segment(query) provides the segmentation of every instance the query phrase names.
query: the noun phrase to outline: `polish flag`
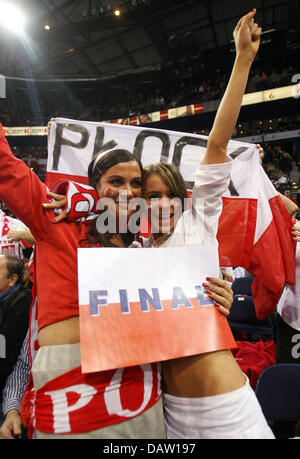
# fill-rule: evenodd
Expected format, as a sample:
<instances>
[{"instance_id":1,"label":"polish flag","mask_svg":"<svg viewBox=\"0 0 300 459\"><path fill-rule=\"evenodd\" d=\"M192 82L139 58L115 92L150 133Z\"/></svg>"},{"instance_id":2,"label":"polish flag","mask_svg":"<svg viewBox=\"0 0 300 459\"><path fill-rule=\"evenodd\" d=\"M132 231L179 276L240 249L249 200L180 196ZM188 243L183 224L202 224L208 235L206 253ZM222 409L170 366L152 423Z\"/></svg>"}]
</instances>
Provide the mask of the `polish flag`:
<instances>
[{"instance_id":1,"label":"polish flag","mask_svg":"<svg viewBox=\"0 0 300 459\"><path fill-rule=\"evenodd\" d=\"M262 320L269 316L275 309L284 287L285 283L295 284L295 253L296 245L291 238L291 230L293 222L276 190L258 161L258 154L249 158L249 152L245 152L233 161L232 179L231 186L239 193L238 197L228 196L228 192L223 198L223 210L220 218L218 234L220 261L221 266L242 266L255 277L252 288L257 318ZM246 169L252 167L251 178L246 173ZM236 177L238 182L234 183ZM239 174L236 173L239 168Z\"/></svg>"}]
</instances>

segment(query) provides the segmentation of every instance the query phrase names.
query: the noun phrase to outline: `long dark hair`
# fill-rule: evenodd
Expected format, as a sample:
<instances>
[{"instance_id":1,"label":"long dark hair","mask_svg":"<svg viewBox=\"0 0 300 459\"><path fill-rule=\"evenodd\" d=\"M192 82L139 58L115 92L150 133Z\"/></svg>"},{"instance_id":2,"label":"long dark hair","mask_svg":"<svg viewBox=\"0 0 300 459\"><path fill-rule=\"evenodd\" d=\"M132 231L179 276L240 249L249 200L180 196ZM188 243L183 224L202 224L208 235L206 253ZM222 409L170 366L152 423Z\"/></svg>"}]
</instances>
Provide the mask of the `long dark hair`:
<instances>
[{"instance_id":1,"label":"long dark hair","mask_svg":"<svg viewBox=\"0 0 300 459\"><path fill-rule=\"evenodd\" d=\"M141 161L133 154L127 150L121 149L115 149L106 153L97 160L97 154L88 166L88 177L90 186L96 189L96 187L103 174L112 167L120 163L135 162L139 165L141 173L141 178L143 181L143 167ZM114 247L114 244L110 241L113 235L109 233L101 234L97 231L96 224L96 220L95 218L91 229L87 236L90 246L99 245L103 247ZM128 247L135 239L136 235L128 231L128 232L121 234L125 247Z\"/></svg>"},{"instance_id":2,"label":"long dark hair","mask_svg":"<svg viewBox=\"0 0 300 459\"><path fill-rule=\"evenodd\" d=\"M175 198L179 198L183 209L185 208L185 201L188 197L188 194L185 182L180 172L177 167L172 164L168 163L163 163L161 162L156 164L150 165L145 167L144 171L143 182L143 195L145 191L145 186L148 178L153 174L157 174L162 180L168 188ZM156 245L160 246L164 242L170 237L170 234L165 234L156 239Z\"/></svg>"}]
</instances>

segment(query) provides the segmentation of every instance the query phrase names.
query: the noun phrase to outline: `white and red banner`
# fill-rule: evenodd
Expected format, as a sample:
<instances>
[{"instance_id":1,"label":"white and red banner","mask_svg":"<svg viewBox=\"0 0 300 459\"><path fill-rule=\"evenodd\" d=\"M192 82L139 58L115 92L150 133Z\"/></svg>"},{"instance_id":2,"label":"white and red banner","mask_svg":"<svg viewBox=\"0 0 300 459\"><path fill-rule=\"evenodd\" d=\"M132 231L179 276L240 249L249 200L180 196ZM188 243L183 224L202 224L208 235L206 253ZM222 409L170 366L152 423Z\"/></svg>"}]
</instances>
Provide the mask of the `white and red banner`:
<instances>
[{"instance_id":1,"label":"white and red banner","mask_svg":"<svg viewBox=\"0 0 300 459\"><path fill-rule=\"evenodd\" d=\"M220 218L218 235L220 262L221 266L243 266L256 277L253 286L256 311L259 318L265 318L273 311L281 294L285 282L295 284L295 264L294 257L295 249L290 233L292 222L277 192L260 165L258 151L255 145L230 140L227 153L233 158L231 181L228 189L223 198L223 211ZM49 136L46 184L51 188L59 179L66 178L87 184L87 168L94 155L99 152L116 148L123 148L132 152L141 159L144 166L161 161L173 163L178 167L189 186L193 183L196 170L204 155L207 143L207 137L186 133L121 125L80 121L58 118L51 122Z\"/></svg>"},{"instance_id":2,"label":"white and red banner","mask_svg":"<svg viewBox=\"0 0 300 459\"><path fill-rule=\"evenodd\" d=\"M20 221L16 219L6 215L1 209L0 211L0 253L4 254L5 253L18 256L18 257L23 258L23 250L29 247L29 244L25 240L15 241L10 241L7 236L10 230L19 229L27 229L27 227Z\"/></svg>"},{"instance_id":3,"label":"white and red banner","mask_svg":"<svg viewBox=\"0 0 300 459\"><path fill-rule=\"evenodd\" d=\"M216 308L213 301L209 299L202 285L208 277L218 277L219 271L218 251L216 247L204 246L185 246L187 247L135 249L125 250L121 248L78 248L79 307L82 372L90 373L145 364L236 347L235 342L226 319Z\"/></svg>"}]
</instances>

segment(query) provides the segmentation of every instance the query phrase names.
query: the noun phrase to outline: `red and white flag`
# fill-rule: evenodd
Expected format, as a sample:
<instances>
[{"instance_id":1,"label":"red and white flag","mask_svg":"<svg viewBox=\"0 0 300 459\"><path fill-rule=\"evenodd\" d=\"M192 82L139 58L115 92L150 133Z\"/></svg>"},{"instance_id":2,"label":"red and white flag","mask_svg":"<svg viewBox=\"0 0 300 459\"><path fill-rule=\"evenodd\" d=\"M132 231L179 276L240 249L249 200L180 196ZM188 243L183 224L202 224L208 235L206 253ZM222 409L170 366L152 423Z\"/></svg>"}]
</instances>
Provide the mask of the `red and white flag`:
<instances>
[{"instance_id":1,"label":"red and white flag","mask_svg":"<svg viewBox=\"0 0 300 459\"><path fill-rule=\"evenodd\" d=\"M220 218L218 235L219 245L220 265L233 267L242 266L256 277L252 287L257 316L261 320L273 312L279 299L285 283L295 284L295 245L292 240L290 232L293 223L276 190L259 164L259 154L255 145L230 140L227 153L233 158L230 186L223 197L223 210ZM144 166L162 161L173 163L178 167L187 183L191 188L196 170L205 152L208 137L191 134L163 130L112 124L87 122L58 118L52 121L49 135L46 183L50 188L61 179L67 179L87 185L87 170L90 162L96 153L117 148L127 149L140 158Z\"/></svg>"}]
</instances>

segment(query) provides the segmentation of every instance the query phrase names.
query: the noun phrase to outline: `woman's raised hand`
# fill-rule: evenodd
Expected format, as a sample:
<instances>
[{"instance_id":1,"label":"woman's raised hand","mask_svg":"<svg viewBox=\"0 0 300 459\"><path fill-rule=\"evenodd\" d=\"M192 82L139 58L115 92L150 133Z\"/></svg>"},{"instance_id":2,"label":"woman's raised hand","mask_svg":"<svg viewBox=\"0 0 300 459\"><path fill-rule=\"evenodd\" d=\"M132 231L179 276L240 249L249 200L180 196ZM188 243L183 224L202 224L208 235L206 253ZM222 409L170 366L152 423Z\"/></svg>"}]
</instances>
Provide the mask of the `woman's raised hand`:
<instances>
[{"instance_id":1,"label":"woman's raised hand","mask_svg":"<svg viewBox=\"0 0 300 459\"><path fill-rule=\"evenodd\" d=\"M263 147L259 144L256 145L259 152L260 164L261 166L262 164L262 163L264 156L264 151Z\"/></svg>"},{"instance_id":2,"label":"woman's raised hand","mask_svg":"<svg viewBox=\"0 0 300 459\"><path fill-rule=\"evenodd\" d=\"M43 207L48 210L61 209L63 209L56 218L51 222L56 223L57 223L65 219L67 215L67 211L64 209L67 205L67 201L66 196L50 192L47 192L47 197L52 201L48 203L43 203Z\"/></svg>"},{"instance_id":3,"label":"woman's raised hand","mask_svg":"<svg viewBox=\"0 0 300 459\"><path fill-rule=\"evenodd\" d=\"M256 13L256 9L253 10L241 18L236 27L233 34L235 41L237 54L247 56L253 61L259 49L260 43L260 39L262 32L262 28L254 21L254 17Z\"/></svg>"}]
</instances>

